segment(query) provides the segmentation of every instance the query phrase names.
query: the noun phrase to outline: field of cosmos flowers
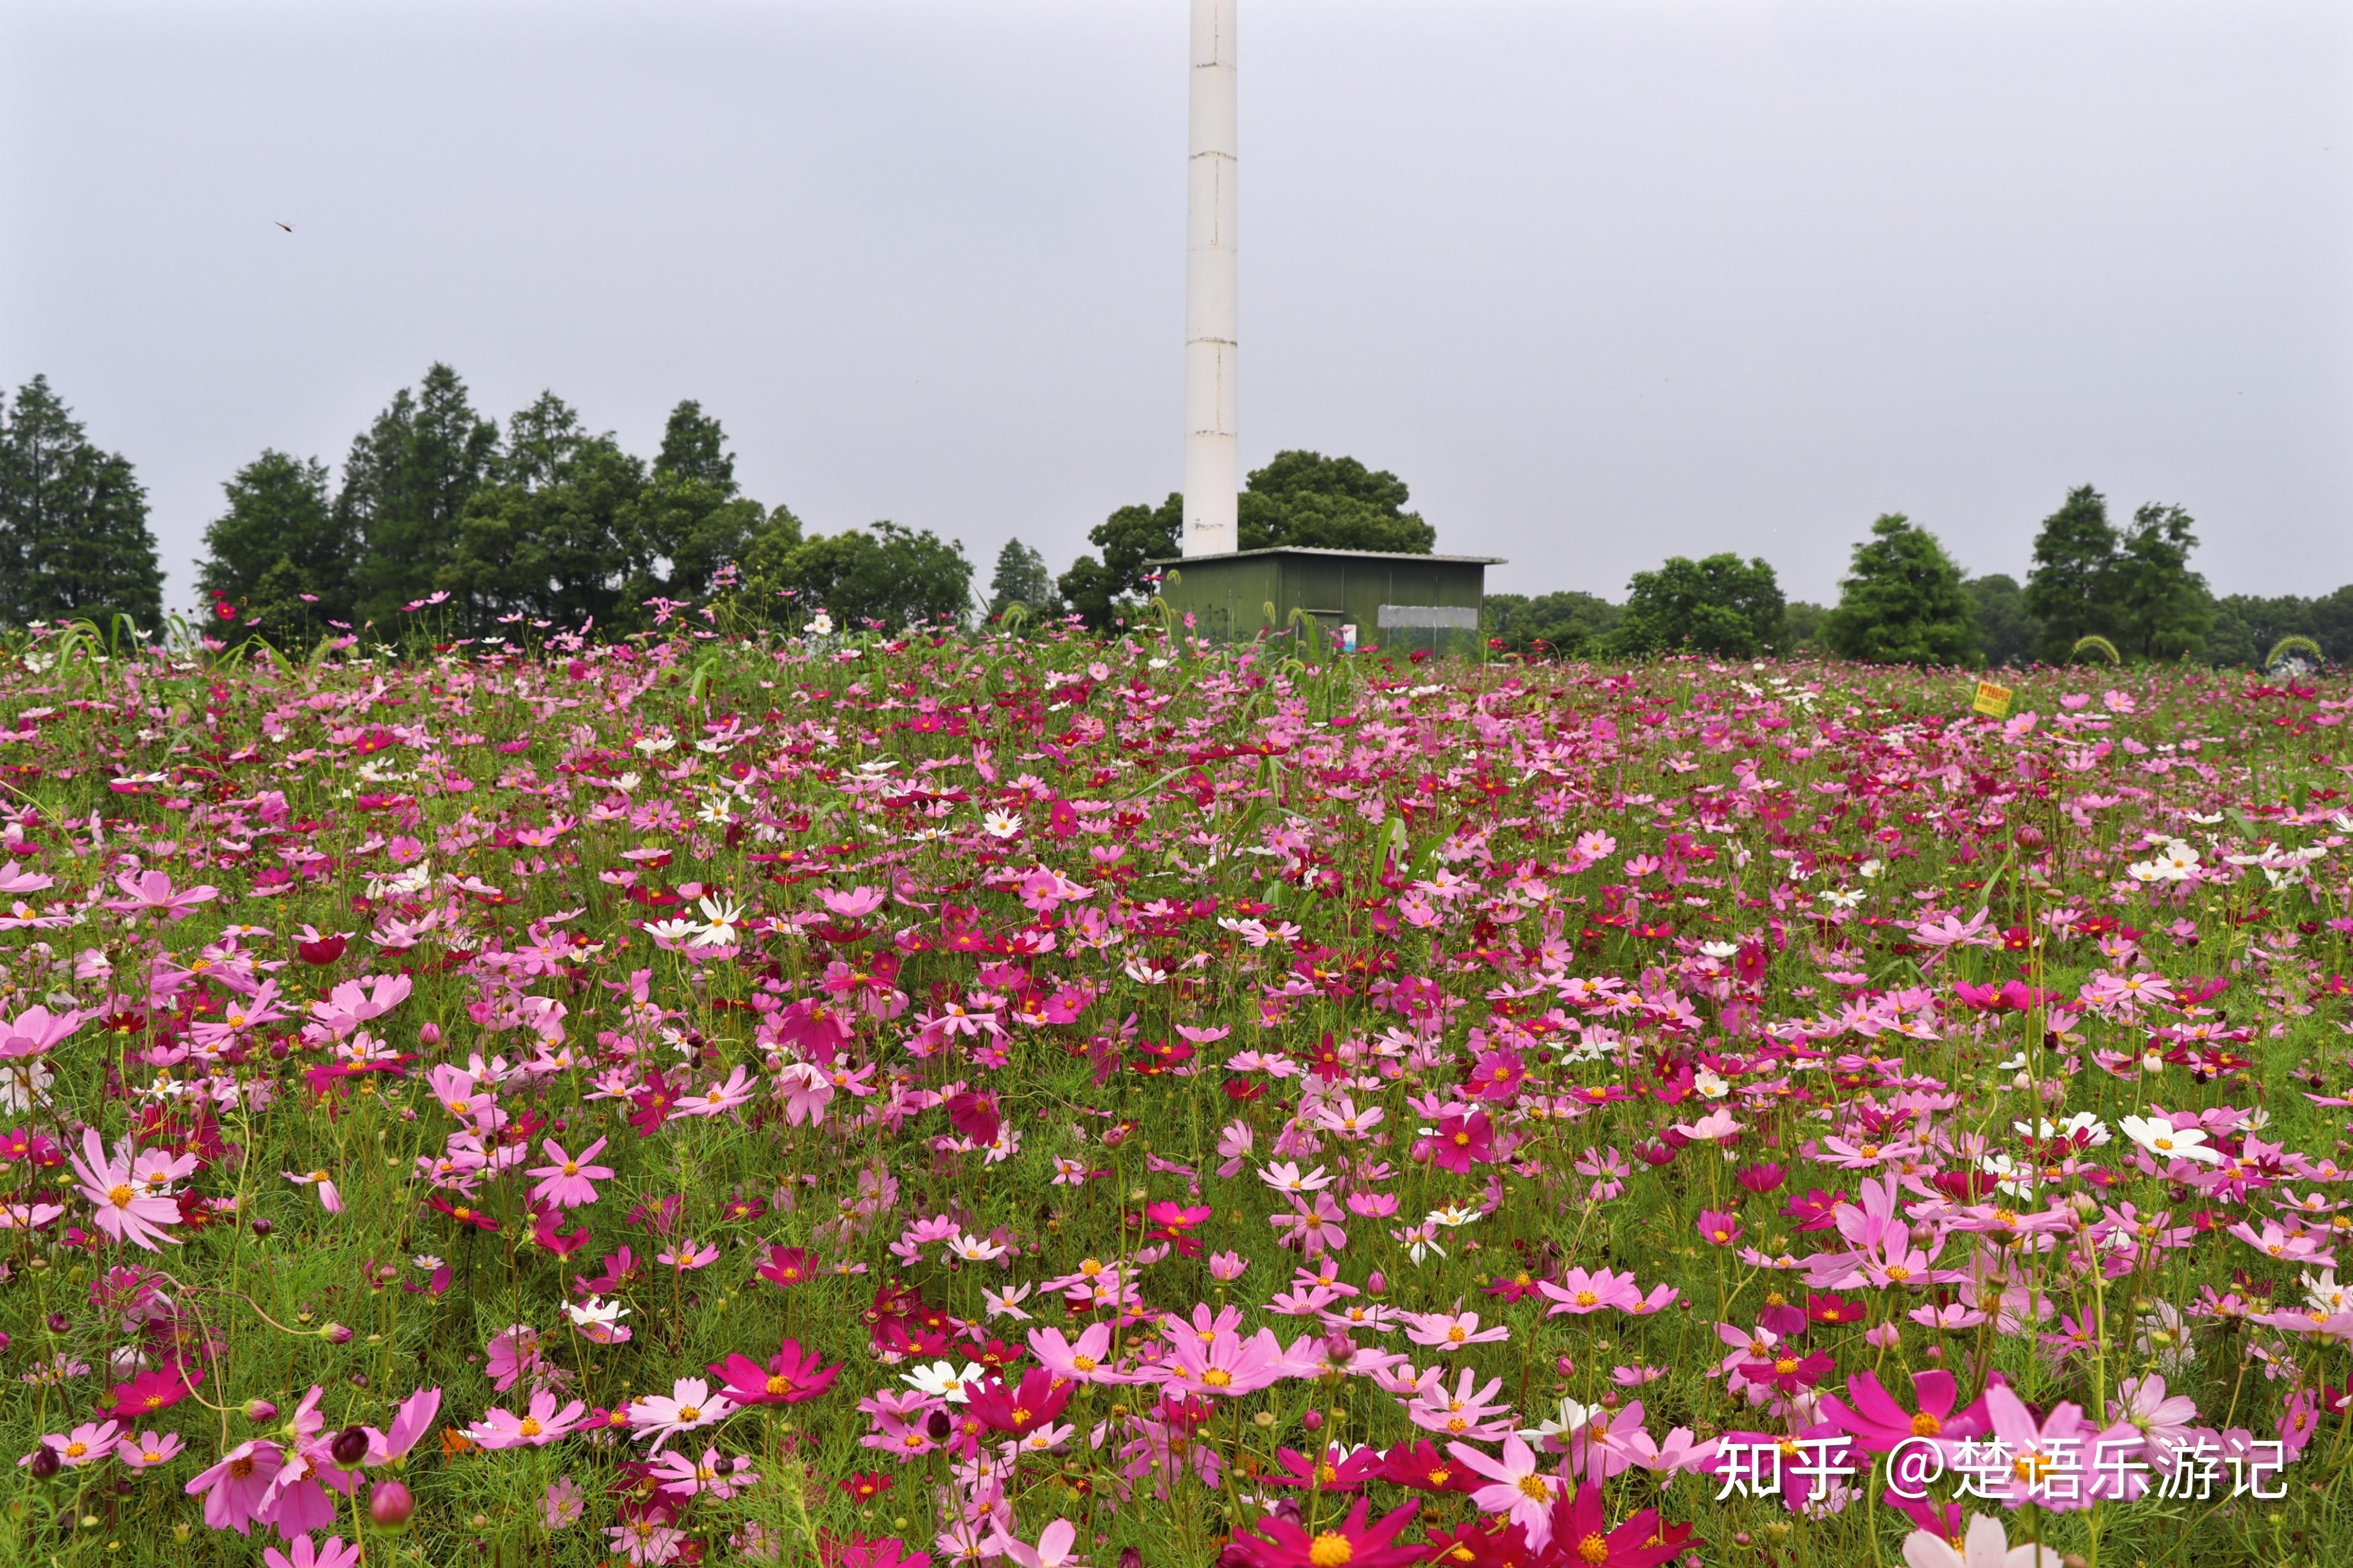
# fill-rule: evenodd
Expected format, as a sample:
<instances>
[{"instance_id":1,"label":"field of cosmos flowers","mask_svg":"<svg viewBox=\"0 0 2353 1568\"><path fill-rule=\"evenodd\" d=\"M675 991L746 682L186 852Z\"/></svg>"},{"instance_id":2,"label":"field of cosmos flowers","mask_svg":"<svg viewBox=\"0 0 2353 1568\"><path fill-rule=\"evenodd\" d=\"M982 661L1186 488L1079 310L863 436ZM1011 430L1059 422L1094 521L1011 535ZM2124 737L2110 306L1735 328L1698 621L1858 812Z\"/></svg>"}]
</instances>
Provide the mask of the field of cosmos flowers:
<instances>
[{"instance_id":1,"label":"field of cosmos flowers","mask_svg":"<svg viewBox=\"0 0 2353 1568\"><path fill-rule=\"evenodd\" d=\"M2353 838L2343 689L2178 669L2031 671L2003 718L1970 712L1974 677L1810 664L1514 665L1201 647L1167 636L733 637L688 616L647 637L280 658L257 646L102 656L78 632L34 637L0 668L0 1384L8 1563L729 1563L1284 1568L2337 1563L2353 1554L2353 1290L2334 1275L2348 1206Z\"/></svg>"}]
</instances>

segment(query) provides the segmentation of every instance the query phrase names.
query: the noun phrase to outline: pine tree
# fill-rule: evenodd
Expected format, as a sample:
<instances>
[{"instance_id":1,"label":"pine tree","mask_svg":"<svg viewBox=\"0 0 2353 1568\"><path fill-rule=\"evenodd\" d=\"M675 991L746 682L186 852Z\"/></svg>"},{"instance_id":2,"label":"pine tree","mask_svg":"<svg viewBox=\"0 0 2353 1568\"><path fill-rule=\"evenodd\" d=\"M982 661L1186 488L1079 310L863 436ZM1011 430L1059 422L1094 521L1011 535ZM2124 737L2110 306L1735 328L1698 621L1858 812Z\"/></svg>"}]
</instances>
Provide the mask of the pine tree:
<instances>
[{"instance_id":1,"label":"pine tree","mask_svg":"<svg viewBox=\"0 0 2353 1568\"><path fill-rule=\"evenodd\" d=\"M2061 509L2044 520L2037 538L2024 596L2024 610L2043 626L2042 657L2053 662L2063 662L2082 637L2113 635L2117 626L2109 599L2109 572L2118 545L2116 531L2107 518L2105 499L2095 488L2086 484L2071 490Z\"/></svg>"},{"instance_id":2,"label":"pine tree","mask_svg":"<svg viewBox=\"0 0 2353 1568\"><path fill-rule=\"evenodd\" d=\"M1016 539L1010 539L1000 552L994 571L986 618L994 623L1017 603L1025 607L1034 620L1059 613L1060 605L1055 583L1041 554Z\"/></svg>"},{"instance_id":3,"label":"pine tree","mask_svg":"<svg viewBox=\"0 0 2353 1568\"><path fill-rule=\"evenodd\" d=\"M497 425L474 414L462 381L449 366L437 363L429 368L417 394L402 389L366 433L354 439L336 503L338 522L359 538L361 553L355 573L355 614L389 628L403 605L427 595L457 549L459 518L472 494L488 480L500 447Z\"/></svg>"},{"instance_id":4,"label":"pine tree","mask_svg":"<svg viewBox=\"0 0 2353 1568\"><path fill-rule=\"evenodd\" d=\"M142 489L127 459L91 445L83 428L39 374L17 392L13 411L0 400L0 621L21 626L32 621L86 618L111 631L120 615L151 636L161 627L163 579Z\"/></svg>"}]
</instances>

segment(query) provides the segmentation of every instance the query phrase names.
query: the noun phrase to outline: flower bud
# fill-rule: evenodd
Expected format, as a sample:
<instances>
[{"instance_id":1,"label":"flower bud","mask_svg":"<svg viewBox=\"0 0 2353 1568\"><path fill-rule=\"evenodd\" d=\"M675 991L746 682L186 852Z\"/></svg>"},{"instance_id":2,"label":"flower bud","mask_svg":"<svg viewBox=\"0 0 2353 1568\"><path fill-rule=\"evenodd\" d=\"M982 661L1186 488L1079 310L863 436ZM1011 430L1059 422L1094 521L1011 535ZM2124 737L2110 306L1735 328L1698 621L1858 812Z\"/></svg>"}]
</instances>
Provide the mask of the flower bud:
<instances>
[{"instance_id":1,"label":"flower bud","mask_svg":"<svg viewBox=\"0 0 2353 1568\"><path fill-rule=\"evenodd\" d=\"M279 1407L268 1400L256 1397L247 1402L243 1413L248 1420L256 1424L265 1423L277 1415Z\"/></svg>"},{"instance_id":2,"label":"flower bud","mask_svg":"<svg viewBox=\"0 0 2353 1568\"><path fill-rule=\"evenodd\" d=\"M1387 1283L1385 1276L1379 1269L1374 1269L1368 1277L1366 1287L1366 1294L1377 1298L1386 1294Z\"/></svg>"},{"instance_id":3,"label":"flower bud","mask_svg":"<svg viewBox=\"0 0 2353 1568\"><path fill-rule=\"evenodd\" d=\"M354 1425L346 1427L336 1435L329 1446L331 1454L337 1464L346 1468L359 1465L369 1450L369 1439L364 1427Z\"/></svg>"},{"instance_id":4,"label":"flower bud","mask_svg":"<svg viewBox=\"0 0 2353 1568\"><path fill-rule=\"evenodd\" d=\"M442 1043L443 1036L441 1029L436 1022L427 1021L420 1026L418 1037L421 1043L428 1047L438 1047Z\"/></svg>"},{"instance_id":5,"label":"flower bud","mask_svg":"<svg viewBox=\"0 0 2353 1568\"><path fill-rule=\"evenodd\" d=\"M60 1311L53 1311L47 1315L47 1323L51 1332L63 1334L71 1328L71 1319L67 1313Z\"/></svg>"},{"instance_id":6,"label":"flower bud","mask_svg":"<svg viewBox=\"0 0 2353 1568\"><path fill-rule=\"evenodd\" d=\"M318 1331L319 1336L332 1344L340 1345L348 1343L354 1336L354 1331L348 1327L337 1322L331 1321Z\"/></svg>"},{"instance_id":7,"label":"flower bud","mask_svg":"<svg viewBox=\"0 0 2353 1568\"><path fill-rule=\"evenodd\" d=\"M1319 1431L1324 1424L1324 1417L1321 1410L1310 1409L1303 1414L1299 1420L1305 1430L1312 1432Z\"/></svg>"},{"instance_id":8,"label":"flower bud","mask_svg":"<svg viewBox=\"0 0 2353 1568\"><path fill-rule=\"evenodd\" d=\"M47 1481L56 1477L61 1468L61 1461L54 1449L44 1444L37 1448L26 1467L31 1479L37 1481Z\"/></svg>"},{"instance_id":9,"label":"flower bud","mask_svg":"<svg viewBox=\"0 0 2353 1568\"><path fill-rule=\"evenodd\" d=\"M250 1227L254 1236L259 1238L267 1238L274 1229L272 1223L267 1217L258 1216L252 1220Z\"/></svg>"},{"instance_id":10,"label":"flower bud","mask_svg":"<svg viewBox=\"0 0 2353 1568\"><path fill-rule=\"evenodd\" d=\"M368 1511L371 1521L378 1530L396 1533L406 1525L415 1510L415 1500L409 1489L399 1480L377 1480L371 1489Z\"/></svg>"}]
</instances>

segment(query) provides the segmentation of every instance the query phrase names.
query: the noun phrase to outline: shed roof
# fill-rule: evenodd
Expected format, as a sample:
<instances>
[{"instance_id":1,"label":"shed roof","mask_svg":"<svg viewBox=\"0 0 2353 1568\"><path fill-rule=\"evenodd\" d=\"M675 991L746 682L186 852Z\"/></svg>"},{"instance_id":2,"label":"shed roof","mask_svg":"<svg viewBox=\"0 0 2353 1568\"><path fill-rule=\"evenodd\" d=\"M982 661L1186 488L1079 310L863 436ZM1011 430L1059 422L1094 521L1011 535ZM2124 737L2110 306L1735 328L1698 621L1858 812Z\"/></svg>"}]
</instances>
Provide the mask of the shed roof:
<instances>
[{"instance_id":1,"label":"shed roof","mask_svg":"<svg viewBox=\"0 0 2353 1568\"><path fill-rule=\"evenodd\" d=\"M1150 566L1176 565L1283 554L1377 559L1414 562L1433 562L1485 565L1506 563L1506 558L1461 555L1365 551L1286 545L1200 556L1151 559L1144 563Z\"/></svg>"}]
</instances>

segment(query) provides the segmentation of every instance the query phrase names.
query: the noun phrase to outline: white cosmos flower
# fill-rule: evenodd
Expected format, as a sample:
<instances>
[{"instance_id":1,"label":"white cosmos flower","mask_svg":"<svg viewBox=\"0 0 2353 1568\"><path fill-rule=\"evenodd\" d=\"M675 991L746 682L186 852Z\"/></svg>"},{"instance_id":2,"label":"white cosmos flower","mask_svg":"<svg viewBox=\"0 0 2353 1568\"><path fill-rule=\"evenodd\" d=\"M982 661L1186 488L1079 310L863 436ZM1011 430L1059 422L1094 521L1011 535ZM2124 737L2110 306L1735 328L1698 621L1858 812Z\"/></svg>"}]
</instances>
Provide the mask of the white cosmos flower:
<instances>
[{"instance_id":1,"label":"white cosmos flower","mask_svg":"<svg viewBox=\"0 0 2353 1568\"><path fill-rule=\"evenodd\" d=\"M2160 1119L2126 1115L2119 1123L2127 1137L2159 1159L2186 1158L2202 1163L2221 1164L2221 1154L2206 1146L2208 1135L2201 1128L2179 1129Z\"/></svg>"},{"instance_id":2,"label":"white cosmos flower","mask_svg":"<svg viewBox=\"0 0 2353 1568\"><path fill-rule=\"evenodd\" d=\"M976 1363L967 1363L959 1370L952 1361L943 1360L916 1367L913 1372L902 1374L902 1380L921 1392L940 1397L952 1404L965 1404L967 1398L966 1386L980 1384L984 1380L982 1370Z\"/></svg>"}]
</instances>

